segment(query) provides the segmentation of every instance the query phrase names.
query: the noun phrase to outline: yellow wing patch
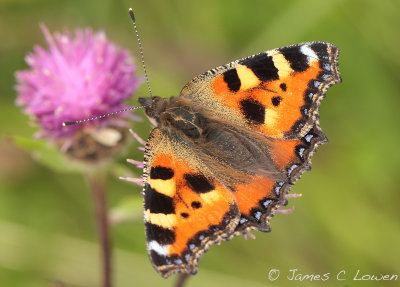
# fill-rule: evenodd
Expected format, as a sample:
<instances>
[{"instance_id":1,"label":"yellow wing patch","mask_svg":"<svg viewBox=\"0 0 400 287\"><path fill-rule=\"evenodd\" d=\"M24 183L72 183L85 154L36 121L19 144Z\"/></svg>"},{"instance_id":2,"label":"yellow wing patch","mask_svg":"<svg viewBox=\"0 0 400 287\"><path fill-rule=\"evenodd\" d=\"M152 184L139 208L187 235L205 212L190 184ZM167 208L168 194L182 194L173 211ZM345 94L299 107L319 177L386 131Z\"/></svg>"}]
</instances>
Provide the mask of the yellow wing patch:
<instances>
[{"instance_id":1,"label":"yellow wing patch","mask_svg":"<svg viewBox=\"0 0 400 287\"><path fill-rule=\"evenodd\" d=\"M160 193L170 197L174 196L176 191L175 181L171 179L167 180L157 179L149 179L148 183L151 184L149 185Z\"/></svg>"},{"instance_id":2,"label":"yellow wing patch","mask_svg":"<svg viewBox=\"0 0 400 287\"><path fill-rule=\"evenodd\" d=\"M272 57L274 65L278 70L279 79L284 79L288 77L293 71L290 66L290 64L280 52L279 52L273 51L275 52L269 52L268 55Z\"/></svg>"},{"instance_id":3,"label":"yellow wing patch","mask_svg":"<svg viewBox=\"0 0 400 287\"><path fill-rule=\"evenodd\" d=\"M260 81L253 71L245 66L241 65L237 65L236 68L237 73L241 83L241 87L240 88L241 90L245 90L258 86L260 83Z\"/></svg>"}]
</instances>

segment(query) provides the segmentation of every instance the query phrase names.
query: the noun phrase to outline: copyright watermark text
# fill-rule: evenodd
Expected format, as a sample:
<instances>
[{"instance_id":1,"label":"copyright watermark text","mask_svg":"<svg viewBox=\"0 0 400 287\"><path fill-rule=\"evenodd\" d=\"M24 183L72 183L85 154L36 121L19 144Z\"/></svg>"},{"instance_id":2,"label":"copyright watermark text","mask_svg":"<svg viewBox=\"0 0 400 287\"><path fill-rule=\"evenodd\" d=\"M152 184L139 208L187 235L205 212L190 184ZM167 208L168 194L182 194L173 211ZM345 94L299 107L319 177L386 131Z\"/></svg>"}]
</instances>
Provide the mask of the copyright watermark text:
<instances>
[{"instance_id":1,"label":"copyright watermark text","mask_svg":"<svg viewBox=\"0 0 400 287\"><path fill-rule=\"evenodd\" d=\"M332 280L343 281L347 280L358 281L395 281L399 280L399 275L394 273L382 274L376 274L364 272L358 269L353 271L348 271L343 269L335 273L328 272L320 274L310 274L302 272L295 268L289 270L284 272L278 269L271 268L267 272L269 282L270 281L275 281L281 279L292 281L325 281Z\"/></svg>"}]
</instances>

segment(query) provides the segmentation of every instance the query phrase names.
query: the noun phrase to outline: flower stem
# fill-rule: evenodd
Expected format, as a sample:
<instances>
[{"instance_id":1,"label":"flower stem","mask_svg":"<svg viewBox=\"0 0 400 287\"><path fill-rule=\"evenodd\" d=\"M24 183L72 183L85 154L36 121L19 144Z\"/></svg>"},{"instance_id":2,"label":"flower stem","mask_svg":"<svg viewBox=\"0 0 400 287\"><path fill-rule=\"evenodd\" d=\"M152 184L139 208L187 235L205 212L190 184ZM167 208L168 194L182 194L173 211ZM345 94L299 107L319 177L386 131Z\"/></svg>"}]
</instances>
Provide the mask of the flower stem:
<instances>
[{"instance_id":1,"label":"flower stem","mask_svg":"<svg viewBox=\"0 0 400 287\"><path fill-rule=\"evenodd\" d=\"M185 283L190 276L190 274L182 273L178 275L175 285L175 287L183 287Z\"/></svg>"},{"instance_id":2,"label":"flower stem","mask_svg":"<svg viewBox=\"0 0 400 287\"><path fill-rule=\"evenodd\" d=\"M102 256L103 280L102 287L111 287L111 245L109 233L109 227L107 209L106 194L106 190L104 180L100 176L92 175L88 176L90 188L95 211L95 217L97 225L98 234L100 242Z\"/></svg>"}]
</instances>

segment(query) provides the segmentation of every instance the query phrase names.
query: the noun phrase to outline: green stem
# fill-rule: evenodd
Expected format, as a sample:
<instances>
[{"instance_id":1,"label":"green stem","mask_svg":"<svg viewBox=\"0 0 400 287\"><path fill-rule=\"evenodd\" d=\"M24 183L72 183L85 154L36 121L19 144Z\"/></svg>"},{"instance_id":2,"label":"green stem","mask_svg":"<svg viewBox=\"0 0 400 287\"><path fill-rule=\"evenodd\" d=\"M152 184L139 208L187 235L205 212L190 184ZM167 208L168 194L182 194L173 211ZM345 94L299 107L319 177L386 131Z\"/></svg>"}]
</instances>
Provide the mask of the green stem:
<instances>
[{"instance_id":1,"label":"green stem","mask_svg":"<svg viewBox=\"0 0 400 287\"><path fill-rule=\"evenodd\" d=\"M102 256L103 280L102 287L111 287L111 245L109 233L109 227L107 209L106 194L106 190L104 180L100 176L90 175L88 176L90 188L95 211L95 217L97 225L98 234L100 242Z\"/></svg>"}]
</instances>

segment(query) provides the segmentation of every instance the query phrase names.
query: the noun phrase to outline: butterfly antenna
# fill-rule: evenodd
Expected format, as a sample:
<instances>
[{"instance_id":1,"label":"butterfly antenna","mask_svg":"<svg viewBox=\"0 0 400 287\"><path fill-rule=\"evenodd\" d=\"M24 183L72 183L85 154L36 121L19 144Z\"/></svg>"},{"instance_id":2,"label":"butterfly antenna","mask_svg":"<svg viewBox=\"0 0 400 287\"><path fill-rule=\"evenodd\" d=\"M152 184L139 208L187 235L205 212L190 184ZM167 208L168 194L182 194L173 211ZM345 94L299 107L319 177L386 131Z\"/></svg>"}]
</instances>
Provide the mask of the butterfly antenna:
<instances>
[{"instance_id":1,"label":"butterfly antenna","mask_svg":"<svg viewBox=\"0 0 400 287\"><path fill-rule=\"evenodd\" d=\"M132 107L128 108L118 111L102 115L86 119L75 121L70 121L64 122L63 121L62 126L66 126L73 125L86 122L103 118L107 117L120 113L128 111L137 110L135 109L143 108L143 106L138 106L140 107Z\"/></svg>"},{"instance_id":2,"label":"butterfly antenna","mask_svg":"<svg viewBox=\"0 0 400 287\"><path fill-rule=\"evenodd\" d=\"M142 64L144 70L146 82L151 98L152 96L152 92L150 87L149 80L145 64L144 60L144 56L141 42L137 28L134 14L132 8L129 8L129 13L132 20L132 21L137 38L138 42L139 48Z\"/></svg>"}]
</instances>

